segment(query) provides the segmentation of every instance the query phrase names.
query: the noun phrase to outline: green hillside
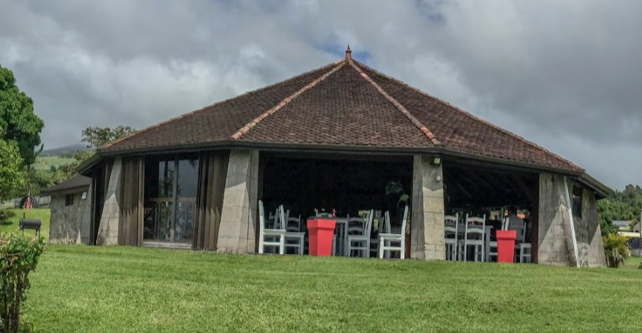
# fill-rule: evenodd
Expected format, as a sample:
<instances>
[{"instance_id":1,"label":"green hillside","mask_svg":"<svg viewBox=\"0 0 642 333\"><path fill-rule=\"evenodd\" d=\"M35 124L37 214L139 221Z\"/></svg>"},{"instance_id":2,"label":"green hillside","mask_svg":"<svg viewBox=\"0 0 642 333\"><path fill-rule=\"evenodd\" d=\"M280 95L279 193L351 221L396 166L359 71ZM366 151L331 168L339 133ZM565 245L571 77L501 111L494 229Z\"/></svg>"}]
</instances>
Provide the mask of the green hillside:
<instances>
[{"instance_id":1,"label":"green hillside","mask_svg":"<svg viewBox=\"0 0 642 333\"><path fill-rule=\"evenodd\" d=\"M51 171L51 166L53 166L57 169L60 166L64 164L70 163L76 160L72 157L62 157L57 155L55 156L38 156L34 165L36 170Z\"/></svg>"}]
</instances>

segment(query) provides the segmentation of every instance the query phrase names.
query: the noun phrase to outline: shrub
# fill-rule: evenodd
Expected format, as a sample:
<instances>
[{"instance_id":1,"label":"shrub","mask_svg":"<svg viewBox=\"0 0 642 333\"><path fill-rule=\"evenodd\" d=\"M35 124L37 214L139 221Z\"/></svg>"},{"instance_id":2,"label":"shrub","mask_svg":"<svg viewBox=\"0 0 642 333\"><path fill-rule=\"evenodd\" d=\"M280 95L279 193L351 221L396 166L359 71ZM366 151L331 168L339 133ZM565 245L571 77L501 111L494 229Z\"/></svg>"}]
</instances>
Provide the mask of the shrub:
<instances>
[{"instance_id":1,"label":"shrub","mask_svg":"<svg viewBox=\"0 0 642 333\"><path fill-rule=\"evenodd\" d=\"M0 225L3 224L7 223L9 219L15 216L15 212L13 210L9 209L0 209Z\"/></svg>"},{"instance_id":2,"label":"shrub","mask_svg":"<svg viewBox=\"0 0 642 333\"><path fill-rule=\"evenodd\" d=\"M0 233L0 321L2 325L0 328L0 333L17 333L20 326L19 318L20 316L20 304L26 300L26 293L30 286L28 275L31 271L35 270L39 257L42 253L44 248L44 238L34 238L26 237L16 232L11 233Z\"/></svg>"},{"instance_id":3,"label":"shrub","mask_svg":"<svg viewBox=\"0 0 642 333\"><path fill-rule=\"evenodd\" d=\"M603 237L603 240L605 249L605 253L607 261L607 265L610 267L615 268L619 267L624 261L624 260L630 256L630 250L629 250L626 237L621 235L615 234L608 234Z\"/></svg>"}]
</instances>

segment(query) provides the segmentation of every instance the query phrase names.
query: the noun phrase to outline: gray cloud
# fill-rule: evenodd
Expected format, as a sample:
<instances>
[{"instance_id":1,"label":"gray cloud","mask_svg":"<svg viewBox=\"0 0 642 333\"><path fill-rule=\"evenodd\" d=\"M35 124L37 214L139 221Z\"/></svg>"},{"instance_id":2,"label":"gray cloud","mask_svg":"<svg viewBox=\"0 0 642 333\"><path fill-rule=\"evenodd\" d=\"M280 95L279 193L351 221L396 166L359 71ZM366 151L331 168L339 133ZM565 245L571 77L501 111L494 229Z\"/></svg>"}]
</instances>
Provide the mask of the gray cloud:
<instances>
[{"instance_id":1,"label":"gray cloud","mask_svg":"<svg viewBox=\"0 0 642 333\"><path fill-rule=\"evenodd\" d=\"M642 184L641 164L642 100L642 20L638 19L642 4L638 1L546 1L528 2L500 1L228 1L128 1L93 2L74 0L53 2L42 0L23 1L5 0L0 3L0 63L14 70L21 88L34 99L36 111L45 121L44 142L49 148L79 142L80 131L87 126L111 126L126 124L141 128L191 110L332 62L349 42L356 56L378 69L512 131L570 159L613 187L621 188L628 183Z\"/></svg>"}]
</instances>

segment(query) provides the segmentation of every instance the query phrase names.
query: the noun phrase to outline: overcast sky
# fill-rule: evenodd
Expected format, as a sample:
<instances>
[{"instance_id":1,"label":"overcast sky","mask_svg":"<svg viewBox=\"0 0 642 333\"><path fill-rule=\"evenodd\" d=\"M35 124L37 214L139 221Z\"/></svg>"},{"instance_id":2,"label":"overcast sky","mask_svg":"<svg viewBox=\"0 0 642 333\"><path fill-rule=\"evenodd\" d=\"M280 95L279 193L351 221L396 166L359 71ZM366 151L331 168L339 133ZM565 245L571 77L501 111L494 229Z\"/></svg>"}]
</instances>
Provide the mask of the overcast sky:
<instances>
[{"instance_id":1,"label":"overcast sky","mask_svg":"<svg viewBox=\"0 0 642 333\"><path fill-rule=\"evenodd\" d=\"M49 1L0 0L0 64L13 70L20 88L34 99L36 113L46 122L42 137L47 149L79 142L83 127L129 125L139 129L208 104L272 83L340 59L348 43L356 59L520 135L571 160L608 185L621 190L627 183L642 184L642 1L560 1L342 1L132 1Z\"/></svg>"}]
</instances>

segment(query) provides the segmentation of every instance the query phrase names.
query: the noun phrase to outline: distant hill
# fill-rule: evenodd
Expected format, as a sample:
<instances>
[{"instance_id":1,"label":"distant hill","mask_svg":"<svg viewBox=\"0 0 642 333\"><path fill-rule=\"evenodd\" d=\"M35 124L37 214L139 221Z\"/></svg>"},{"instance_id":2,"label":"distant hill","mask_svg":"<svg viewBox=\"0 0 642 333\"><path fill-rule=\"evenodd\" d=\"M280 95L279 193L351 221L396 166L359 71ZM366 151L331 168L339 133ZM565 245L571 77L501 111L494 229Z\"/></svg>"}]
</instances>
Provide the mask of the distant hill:
<instances>
[{"instance_id":1,"label":"distant hill","mask_svg":"<svg viewBox=\"0 0 642 333\"><path fill-rule=\"evenodd\" d=\"M57 148L44 150L43 151L40 155L41 156L55 156L67 153L78 151L84 151L88 150L86 146L87 145L82 144L78 143L80 144L75 144Z\"/></svg>"}]
</instances>

